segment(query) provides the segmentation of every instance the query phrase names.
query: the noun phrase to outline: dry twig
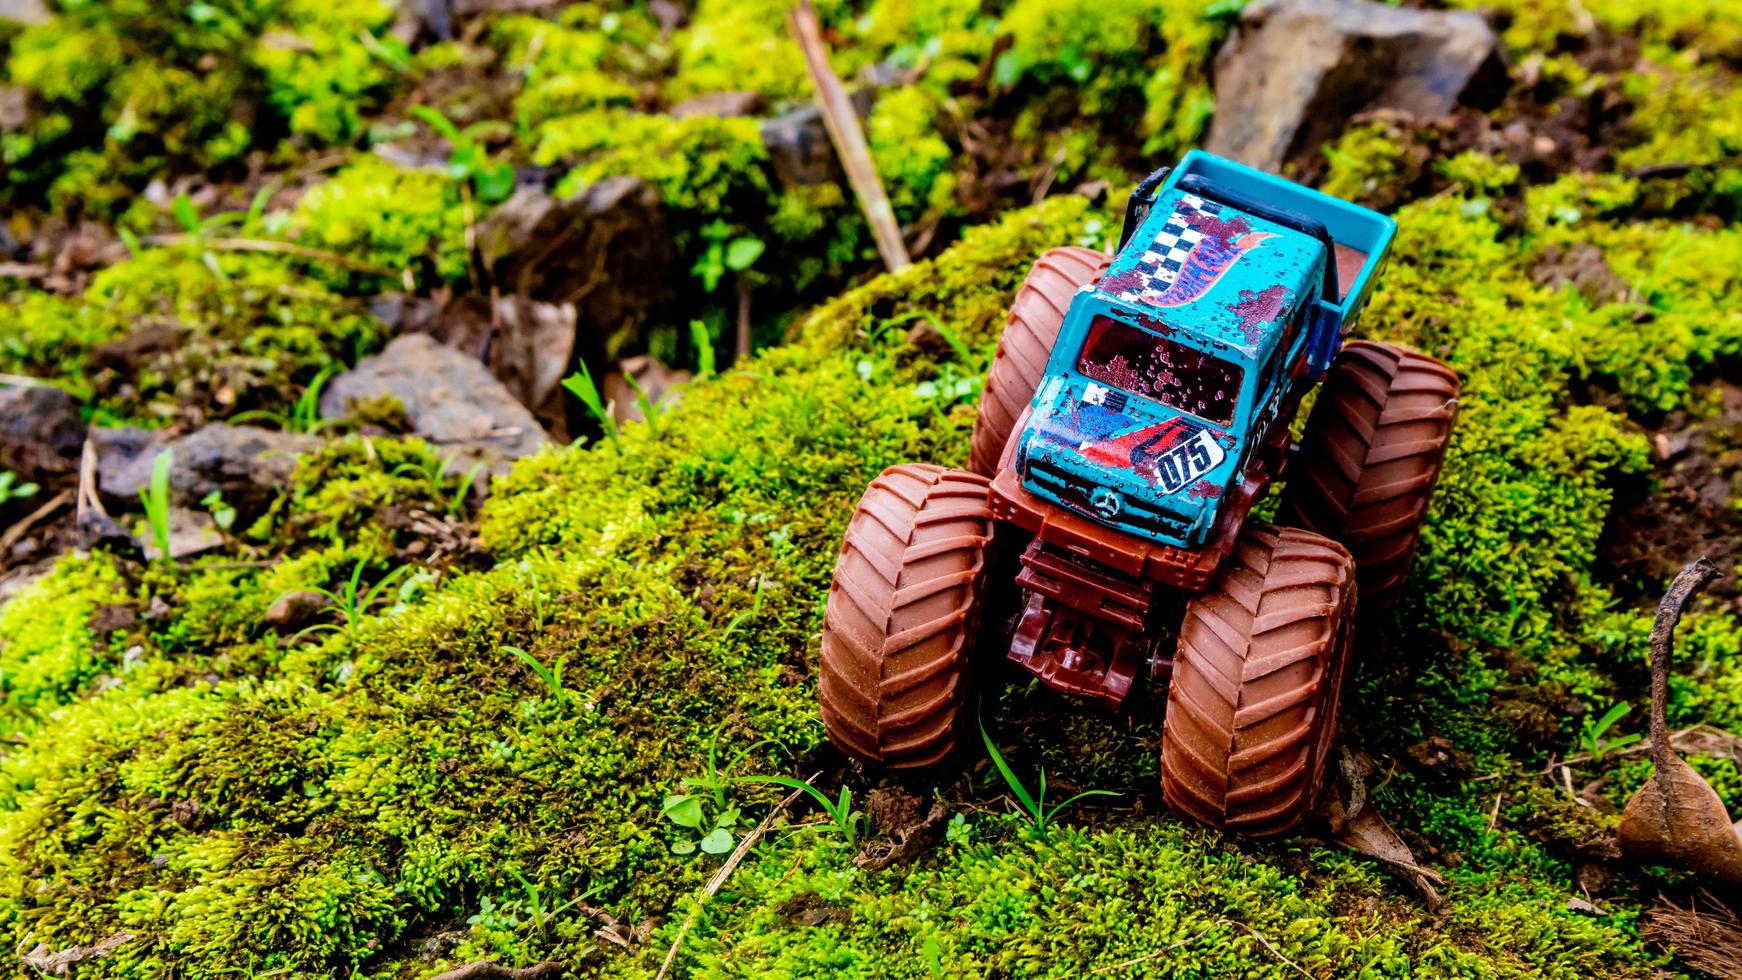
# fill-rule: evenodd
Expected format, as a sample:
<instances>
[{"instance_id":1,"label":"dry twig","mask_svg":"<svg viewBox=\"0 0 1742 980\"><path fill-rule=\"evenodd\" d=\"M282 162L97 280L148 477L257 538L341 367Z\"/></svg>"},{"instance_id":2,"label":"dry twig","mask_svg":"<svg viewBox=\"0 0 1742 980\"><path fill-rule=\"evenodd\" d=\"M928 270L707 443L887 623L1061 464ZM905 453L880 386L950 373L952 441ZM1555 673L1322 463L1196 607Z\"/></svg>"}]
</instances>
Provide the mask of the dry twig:
<instances>
[{"instance_id":1,"label":"dry twig","mask_svg":"<svg viewBox=\"0 0 1742 980\"><path fill-rule=\"evenodd\" d=\"M53 512L66 505L73 497L73 490L64 489L41 506L9 527L4 533L0 533L0 554L8 551L34 526Z\"/></svg>"},{"instance_id":2,"label":"dry twig","mask_svg":"<svg viewBox=\"0 0 1742 980\"><path fill-rule=\"evenodd\" d=\"M880 255L889 271L897 271L911 264L911 259L871 156L861 124L844 87L828 63L827 50L814 10L808 0L788 9L788 24L802 51L817 95L825 126L871 229Z\"/></svg>"},{"instance_id":3,"label":"dry twig","mask_svg":"<svg viewBox=\"0 0 1742 980\"><path fill-rule=\"evenodd\" d=\"M801 794L802 790L795 790L769 811L763 819L739 844L726 861L708 882L700 899L690 911L668 951L654 980L662 980L669 972L676 958L679 948L707 903L721 888L752 847L759 841L773 823ZM817 776L813 775L806 783L814 782Z\"/></svg>"}]
</instances>

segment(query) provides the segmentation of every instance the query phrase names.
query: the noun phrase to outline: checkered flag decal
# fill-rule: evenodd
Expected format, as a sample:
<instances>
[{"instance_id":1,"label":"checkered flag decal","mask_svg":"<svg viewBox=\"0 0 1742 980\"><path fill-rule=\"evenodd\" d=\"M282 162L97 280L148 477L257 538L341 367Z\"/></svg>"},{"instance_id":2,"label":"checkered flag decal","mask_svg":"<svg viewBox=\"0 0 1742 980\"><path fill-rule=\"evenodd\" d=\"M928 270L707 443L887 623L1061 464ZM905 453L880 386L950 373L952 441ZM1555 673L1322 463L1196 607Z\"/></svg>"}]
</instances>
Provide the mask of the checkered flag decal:
<instances>
[{"instance_id":1,"label":"checkered flag decal","mask_svg":"<svg viewBox=\"0 0 1742 980\"><path fill-rule=\"evenodd\" d=\"M1186 193L1180 197L1176 206L1152 244L1134 263L1133 270L1140 277L1143 287L1120 294L1120 298L1127 301L1135 301L1164 292L1177 278L1186 258L1203 237L1203 233L1189 226L1187 219L1189 213L1214 220L1218 214L1205 208L1202 198Z\"/></svg>"}]
</instances>

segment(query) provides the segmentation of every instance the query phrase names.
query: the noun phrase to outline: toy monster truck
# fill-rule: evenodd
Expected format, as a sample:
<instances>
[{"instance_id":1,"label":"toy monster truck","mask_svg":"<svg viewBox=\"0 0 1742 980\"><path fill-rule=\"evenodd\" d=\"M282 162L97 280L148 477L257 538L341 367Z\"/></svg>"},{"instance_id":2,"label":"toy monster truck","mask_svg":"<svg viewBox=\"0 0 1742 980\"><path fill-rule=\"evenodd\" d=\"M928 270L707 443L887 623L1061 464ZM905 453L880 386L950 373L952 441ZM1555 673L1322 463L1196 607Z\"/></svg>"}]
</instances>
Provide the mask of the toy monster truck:
<instances>
[{"instance_id":1,"label":"toy monster truck","mask_svg":"<svg viewBox=\"0 0 1742 980\"><path fill-rule=\"evenodd\" d=\"M821 713L833 741L852 756L893 768L919 768L945 760L962 740L977 649L989 647L1059 691L1120 710L1140 677L1167 684L1161 768L1167 803L1207 824L1257 835L1288 832L1315 808L1335 730L1358 590L1367 605L1387 603L1402 587L1456 413L1460 381L1438 360L1388 344L1342 341L1366 301L1396 230L1391 218L1195 150L1177 168L1154 173L1131 196L1117 256L1080 248L1053 249L1037 260L1015 300L985 386L972 439L971 472L917 464L886 469L866 490L845 534L829 596L821 647ZM1246 518L1286 461L1288 479L1275 526ZM1297 447L1289 432L1304 393L1326 382Z\"/></svg>"}]
</instances>

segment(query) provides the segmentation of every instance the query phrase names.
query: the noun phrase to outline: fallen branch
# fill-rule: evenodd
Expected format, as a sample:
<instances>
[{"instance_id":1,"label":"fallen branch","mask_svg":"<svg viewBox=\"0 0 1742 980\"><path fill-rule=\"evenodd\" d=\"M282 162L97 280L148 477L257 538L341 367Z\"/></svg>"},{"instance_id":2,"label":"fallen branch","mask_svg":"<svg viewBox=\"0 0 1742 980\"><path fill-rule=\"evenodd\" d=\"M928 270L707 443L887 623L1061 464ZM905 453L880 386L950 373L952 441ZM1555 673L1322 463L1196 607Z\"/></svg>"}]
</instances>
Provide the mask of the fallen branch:
<instances>
[{"instance_id":1,"label":"fallen branch","mask_svg":"<svg viewBox=\"0 0 1742 980\"><path fill-rule=\"evenodd\" d=\"M701 898L690 911L668 951L654 980L664 980L675 960L681 944L694 925L708 901L714 897L749 851L763 836L776 818L786 810L802 794L803 790L795 790L769 811L763 819L739 844L726 861L708 882ZM820 773L805 782L809 786Z\"/></svg>"},{"instance_id":2,"label":"fallen branch","mask_svg":"<svg viewBox=\"0 0 1742 980\"><path fill-rule=\"evenodd\" d=\"M491 961L476 961L447 971L435 976L430 980L538 980L559 975L563 969L562 965L554 961L543 961L528 967L520 968L507 967Z\"/></svg>"},{"instance_id":3,"label":"fallen branch","mask_svg":"<svg viewBox=\"0 0 1742 980\"><path fill-rule=\"evenodd\" d=\"M1277 949L1267 938L1252 927L1243 923L1229 921L1232 925L1245 931L1258 941L1270 954L1302 976L1311 979L1311 975L1305 970Z\"/></svg>"},{"instance_id":4,"label":"fallen branch","mask_svg":"<svg viewBox=\"0 0 1742 980\"><path fill-rule=\"evenodd\" d=\"M787 11L789 26L803 53L808 71L817 92L817 100L825 126L872 232L879 253L887 269L893 273L911 265L911 259L871 155L858 116L844 87L829 65L826 46L813 8L808 0L802 1Z\"/></svg>"},{"instance_id":5,"label":"fallen branch","mask_svg":"<svg viewBox=\"0 0 1742 980\"><path fill-rule=\"evenodd\" d=\"M1116 963L1104 965L1088 971L1085 975L1091 976L1123 969L1153 960L1198 941L1220 926L1235 924L1226 919L1219 919L1212 922L1196 934L1165 947Z\"/></svg>"},{"instance_id":6,"label":"fallen branch","mask_svg":"<svg viewBox=\"0 0 1742 980\"><path fill-rule=\"evenodd\" d=\"M146 245L169 246L193 243L215 251L264 253L288 255L339 266L351 270L393 279L403 278L400 271L374 265L337 253L294 243L265 239L233 238L215 238L207 239L185 234L150 236L143 240Z\"/></svg>"},{"instance_id":7,"label":"fallen branch","mask_svg":"<svg viewBox=\"0 0 1742 980\"><path fill-rule=\"evenodd\" d=\"M1716 566L1703 556L1678 574L1661 602L1650 638L1652 681L1650 735L1654 776L1628 800L1617 827L1617 842L1622 852L1633 859L1680 866L1703 879L1742 889L1742 829L1733 824L1724 804L1712 786L1673 750L1667 732L1667 693L1673 635L1689 599L1718 574Z\"/></svg>"},{"instance_id":8,"label":"fallen branch","mask_svg":"<svg viewBox=\"0 0 1742 980\"><path fill-rule=\"evenodd\" d=\"M0 533L0 553L8 552L32 527L52 513L70 502L73 496L73 490L63 489L44 504L9 527L4 533Z\"/></svg>"},{"instance_id":9,"label":"fallen branch","mask_svg":"<svg viewBox=\"0 0 1742 980\"><path fill-rule=\"evenodd\" d=\"M1667 780L1668 760L1674 757L1667 734L1667 691L1674 630L1679 623L1687 603L1693 596L1719 574L1717 567L1703 555L1678 574L1662 599L1649 637L1652 683L1649 726L1652 758L1658 768L1654 775L1666 804L1669 798Z\"/></svg>"}]
</instances>

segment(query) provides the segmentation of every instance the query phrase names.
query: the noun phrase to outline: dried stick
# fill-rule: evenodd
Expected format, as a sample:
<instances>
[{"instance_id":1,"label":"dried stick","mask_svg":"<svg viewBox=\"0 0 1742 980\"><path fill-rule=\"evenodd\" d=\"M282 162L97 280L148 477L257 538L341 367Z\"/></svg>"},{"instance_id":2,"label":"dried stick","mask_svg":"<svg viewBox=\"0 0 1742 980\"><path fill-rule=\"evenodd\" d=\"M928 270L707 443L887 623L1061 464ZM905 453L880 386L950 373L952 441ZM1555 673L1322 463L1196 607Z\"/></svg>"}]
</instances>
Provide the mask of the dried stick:
<instances>
[{"instance_id":1,"label":"dried stick","mask_svg":"<svg viewBox=\"0 0 1742 980\"><path fill-rule=\"evenodd\" d=\"M97 453L93 443L88 436L82 447L76 502L77 519L82 525L94 515L107 519L108 515L99 497L97 477Z\"/></svg>"},{"instance_id":2,"label":"dried stick","mask_svg":"<svg viewBox=\"0 0 1742 980\"><path fill-rule=\"evenodd\" d=\"M72 500L73 490L64 489L48 501L8 528L4 533L0 533L0 554L8 551L33 527L40 521Z\"/></svg>"},{"instance_id":3,"label":"dried stick","mask_svg":"<svg viewBox=\"0 0 1742 980\"><path fill-rule=\"evenodd\" d=\"M401 272L375 265L334 252L277 240L241 238L222 238L202 239L196 236L184 234L148 236L143 242L150 245L172 245L195 243L216 251L265 253L288 255L339 266L354 271L390 278L400 278Z\"/></svg>"},{"instance_id":4,"label":"dried stick","mask_svg":"<svg viewBox=\"0 0 1742 980\"><path fill-rule=\"evenodd\" d=\"M1649 718L1651 749L1660 798L1666 810L1672 797L1672 790L1668 783L1669 764L1673 751L1667 731L1667 690L1674 631L1689 600L1701 589L1719 574L1717 567L1704 555L1685 568L1675 577L1660 603L1650 636L1651 668L1651 714Z\"/></svg>"},{"instance_id":5,"label":"dried stick","mask_svg":"<svg viewBox=\"0 0 1742 980\"><path fill-rule=\"evenodd\" d=\"M702 896L687 916L663 961L655 980L664 980L673 965L681 944L699 917L704 906L721 888L752 847L761 839L776 818L801 796L802 790L795 790L770 810L755 828L740 843L727 860L709 881ZM814 774L807 783L812 782L818 777Z\"/></svg>"},{"instance_id":6,"label":"dried stick","mask_svg":"<svg viewBox=\"0 0 1742 980\"><path fill-rule=\"evenodd\" d=\"M910 265L911 259L871 156L859 119L843 86L828 63L826 46L813 8L808 0L803 1L787 10L789 26L803 53L810 76L815 87L825 126L871 229L881 258L889 271L897 271Z\"/></svg>"}]
</instances>

